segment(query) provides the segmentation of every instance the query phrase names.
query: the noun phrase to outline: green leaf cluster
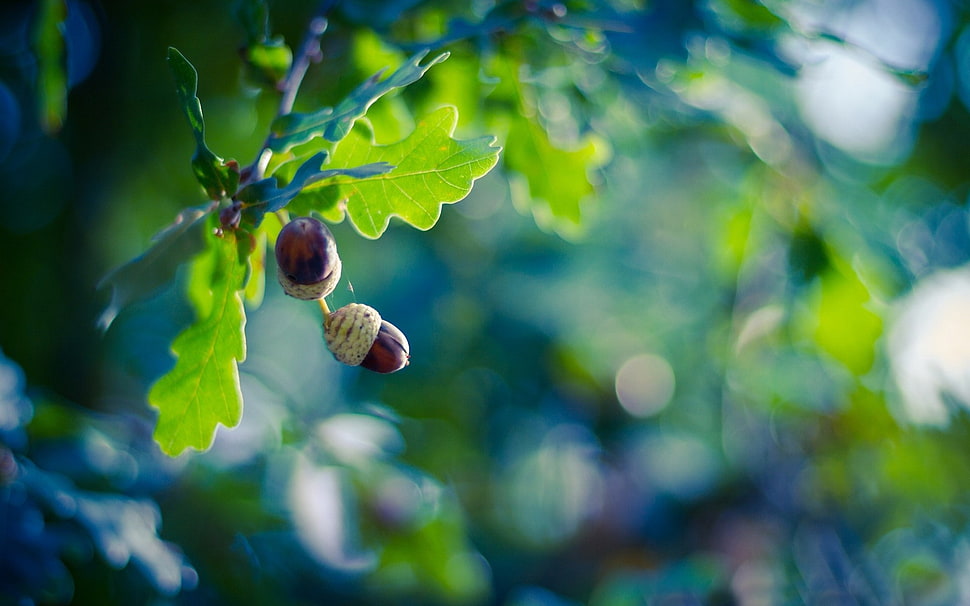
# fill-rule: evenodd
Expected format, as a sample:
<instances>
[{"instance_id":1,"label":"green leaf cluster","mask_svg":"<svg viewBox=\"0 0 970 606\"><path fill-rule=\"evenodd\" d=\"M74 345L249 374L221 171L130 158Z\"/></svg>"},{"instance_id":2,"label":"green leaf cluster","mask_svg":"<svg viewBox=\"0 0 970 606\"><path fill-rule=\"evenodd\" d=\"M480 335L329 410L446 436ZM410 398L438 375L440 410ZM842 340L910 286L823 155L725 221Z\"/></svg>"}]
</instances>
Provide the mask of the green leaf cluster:
<instances>
[{"instance_id":1,"label":"green leaf cluster","mask_svg":"<svg viewBox=\"0 0 970 606\"><path fill-rule=\"evenodd\" d=\"M525 183L525 191L514 193L516 202L519 207L532 212L538 223L566 233L574 232L581 227L583 215L583 202L595 192L587 176L588 167L594 164L596 153L595 145L591 141L576 149L568 150L555 146L544 129L534 121L519 116L511 122L508 132L509 149L505 156L506 166L521 175Z\"/></svg>"},{"instance_id":2,"label":"green leaf cluster","mask_svg":"<svg viewBox=\"0 0 970 606\"><path fill-rule=\"evenodd\" d=\"M376 239L385 231L392 216L397 216L418 229L428 230L439 220L441 204L458 202L470 192L473 182L493 168L498 160L499 149L493 146L493 137L484 137L468 141L459 141L452 138L458 119L457 108L443 107L419 121L413 133L402 141L389 145L377 145L368 129L357 128L341 141L334 151L334 162L354 166L393 165L393 170L356 178L341 177L323 180L306 187L293 203L293 211L304 214L312 210L320 211L328 220L341 221L345 213L362 235Z\"/></svg>"},{"instance_id":3,"label":"green leaf cluster","mask_svg":"<svg viewBox=\"0 0 970 606\"><path fill-rule=\"evenodd\" d=\"M239 192L236 198L244 204L245 211L254 224L258 224L263 214L281 210L303 191L313 184L342 175L352 179L366 179L389 172L396 167L386 162L367 163L344 169L331 169L321 170L321 166L328 161L328 153L319 152L301 164L287 184L281 187L275 177L267 178L251 184ZM295 212L300 212L295 208L290 208Z\"/></svg>"},{"instance_id":4,"label":"green leaf cluster","mask_svg":"<svg viewBox=\"0 0 970 606\"><path fill-rule=\"evenodd\" d=\"M305 114L285 112L273 122L270 134L254 163L242 170L236 161L223 159L208 147L195 67L177 50L169 47L167 58L181 106L196 141L190 167L211 203L183 211L172 225L158 234L150 250L108 275L101 284L113 288L112 299L99 321L104 330L125 306L150 295L174 278L178 266L191 261L188 297L198 317L171 343L176 365L152 386L148 400L159 412L155 437L164 452L174 456L189 448L204 450L211 446L218 424L232 427L240 421L243 405L237 367L245 358L245 299L256 305L261 299L268 235L263 220L267 213L319 214L337 223L347 216L362 236L380 238L394 215L417 229L428 230L439 220L441 205L457 202L467 196L474 182L496 165L499 152L492 136L463 141L452 138L459 117L456 107L442 107L419 120L413 133L398 143L379 146L364 125L353 128L379 98L419 80L431 68L449 57L445 52L422 64L428 50L416 53L385 78L381 69L336 105ZM242 6L249 36L249 61L254 61L254 49L276 48L277 42L268 43L268 26L257 2ZM261 66L272 73L291 62L265 53Z\"/></svg>"},{"instance_id":5,"label":"green leaf cluster","mask_svg":"<svg viewBox=\"0 0 970 606\"><path fill-rule=\"evenodd\" d=\"M53 452L23 451L24 435L0 426L0 483L12 521L44 518L44 533L30 542L61 546L69 570L90 570L57 531L85 516L84 499L29 470L28 455L42 467L61 459L91 488L141 489L162 479L166 536L199 564L200 594L235 603L276 603L282 595L361 603L785 603L836 595L882 603L960 603L970 476L966 382L967 258L966 157L958 148L970 95L953 95L951 66L970 66L966 19L950 20L942 3L919 3L948 27L920 41L936 49L912 79L823 30L809 33L786 20L785 2L738 0L683 2L504 0L464 5L406 0L334 3L317 65L272 36L265 2L237 0L244 22L243 73L225 69L219 25L172 14L187 38L212 32L204 84L183 55L169 59L190 129L183 143L150 120L131 120L119 102L116 138L144 141L152 156L105 163L122 183L98 213L65 213L37 236L3 233L18 292L5 298L4 344L18 357L44 349L24 370L50 369L58 391L98 369L110 400L165 372L148 394L158 418L155 443L123 416L119 442L91 429L90 415L55 417L38 406L27 435L50 441ZM275 234L294 212L333 220L347 275L367 300L372 282L386 287L374 303L415 343L415 364L392 379L338 369L321 346L317 323L290 311L312 306L277 296L258 316ZM185 199L189 205L143 255L104 278L114 292L101 324L168 283L184 287L192 317L166 297L123 317L102 365L78 339L86 317L82 289L88 274L76 240L107 254L129 242L161 205L146 194L165 190L173 155L187 167L194 148L200 188ZM907 100L891 124L898 140L887 155L854 152L808 117L818 50L832 61L855 59ZM0 145L11 184L7 217L45 203L49 171L19 171L59 159L60 145L41 153ZM66 135L72 155L118 148L105 137L97 95L81 88ZM394 234L394 220L425 230L473 187L483 187L465 213L431 234ZM157 524L137 533L109 532L101 550L113 569L125 566L110 545L158 544ZM310 69L300 105L281 102L273 133L275 95L302 67ZM510 201L543 228L570 237L580 225L591 236L567 245L506 212ZM140 601L100 574L105 600L78 589L77 602ZM867 13L833 3L817 3L820 12L859 25ZM206 448L215 434L217 450L175 465L166 455ZM24 488L48 504L40 517L21 507ZM40 1L35 16L57 33L45 8L88 4ZM406 86L389 86L397 73L406 81L446 50L450 54ZM121 78L100 95L122 101L114 92L148 82ZM0 404L24 420L30 412L0 391ZM601 174L599 135L617 152ZM110 515L143 513L106 507L107 528L122 529ZM587 202L599 183L608 184L602 206ZM626 29L599 36L595 26L609 20ZM17 545L0 560L34 560ZM39 48L31 77L46 77ZM246 95L225 94L243 75ZM0 352L0 385L12 379ZM70 290L78 300L50 313ZM506 173L475 184L494 165ZM326 303L355 298L341 288ZM232 135L218 128L228 108Z\"/></svg>"},{"instance_id":6,"label":"green leaf cluster","mask_svg":"<svg viewBox=\"0 0 970 606\"><path fill-rule=\"evenodd\" d=\"M540 227L569 239L582 234L587 205L595 194L596 172L604 163L609 154L605 141L585 127L578 127L586 100L593 93L577 89L574 80L582 78L585 62L593 62L570 36L596 36L594 27L555 32L550 24L530 21L509 4L500 4L478 24L466 24L468 39L447 35L439 41L448 45L455 60L428 76L432 86L427 98L433 103L442 98L453 99L472 110L463 112L464 126L475 125L497 133L504 149L501 165L512 183L511 197L519 211L532 215ZM541 107L550 101L561 107L557 113L576 116L561 124Z\"/></svg>"}]
</instances>

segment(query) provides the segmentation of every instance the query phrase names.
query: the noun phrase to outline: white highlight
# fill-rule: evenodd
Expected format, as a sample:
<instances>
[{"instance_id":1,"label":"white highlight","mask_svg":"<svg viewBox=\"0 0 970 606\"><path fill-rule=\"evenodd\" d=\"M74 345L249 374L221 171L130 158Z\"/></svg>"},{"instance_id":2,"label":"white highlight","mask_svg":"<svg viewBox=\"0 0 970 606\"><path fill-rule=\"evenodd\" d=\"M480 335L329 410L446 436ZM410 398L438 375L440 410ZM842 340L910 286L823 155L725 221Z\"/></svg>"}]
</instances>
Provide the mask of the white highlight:
<instances>
[{"instance_id":1,"label":"white highlight","mask_svg":"<svg viewBox=\"0 0 970 606\"><path fill-rule=\"evenodd\" d=\"M961 269L939 272L923 279L909 295L899 303L898 314L889 334L889 355L894 377L902 396L902 414L906 420L920 424L942 427L948 424L951 412L944 397L944 393L959 401L963 406L970 407L970 266Z\"/></svg>"}]
</instances>

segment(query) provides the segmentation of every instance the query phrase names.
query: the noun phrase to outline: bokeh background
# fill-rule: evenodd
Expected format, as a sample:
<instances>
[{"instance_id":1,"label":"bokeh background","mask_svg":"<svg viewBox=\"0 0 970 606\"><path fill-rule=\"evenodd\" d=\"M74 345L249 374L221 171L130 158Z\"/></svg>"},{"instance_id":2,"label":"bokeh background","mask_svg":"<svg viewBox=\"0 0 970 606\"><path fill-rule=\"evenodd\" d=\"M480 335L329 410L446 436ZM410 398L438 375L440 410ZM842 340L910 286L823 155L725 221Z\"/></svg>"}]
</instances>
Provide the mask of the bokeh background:
<instances>
[{"instance_id":1,"label":"bokeh background","mask_svg":"<svg viewBox=\"0 0 970 606\"><path fill-rule=\"evenodd\" d=\"M184 277L122 312L105 333L95 324L111 293L97 287L102 275L145 250L152 235L203 198L189 167L193 143L163 57L174 45L197 67L210 147L248 164L262 143L278 100L239 60L243 34L233 2L44 1L3 3L0 21L0 603L633 605L638 604L953 604L970 602L970 266L970 152L970 8L961 0L680 0L471 3L400 0L334 3L321 61L308 75L296 109L333 104L363 79L427 43L453 54L419 83L376 104L368 115L379 141L392 142L411 130L416 115L447 102L460 108L462 138L495 134L504 148L501 163L427 233L395 223L379 241L365 240L346 224L333 225L346 277L330 303L367 302L407 332L413 363L398 375L376 376L338 365L325 350L315 307L283 296L270 274L261 305L248 308L248 359L239 368L246 404L240 427L220 430L212 450L168 459L154 446L147 388L173 364L168 344L193 316L183 297ZM273 30L295 47L316 7L309 1L279 0L269 4Z\"/></svg>"}]
</instances>

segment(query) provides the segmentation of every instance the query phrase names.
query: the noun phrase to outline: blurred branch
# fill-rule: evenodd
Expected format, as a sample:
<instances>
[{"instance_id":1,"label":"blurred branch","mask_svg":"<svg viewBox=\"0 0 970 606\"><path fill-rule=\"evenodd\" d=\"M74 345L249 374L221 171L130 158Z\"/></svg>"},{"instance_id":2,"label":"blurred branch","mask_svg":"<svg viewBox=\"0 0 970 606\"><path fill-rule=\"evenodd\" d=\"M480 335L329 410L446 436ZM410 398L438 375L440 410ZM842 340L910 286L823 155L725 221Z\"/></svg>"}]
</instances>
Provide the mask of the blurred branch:
<instances>
[{"instance_id":1,"label":"blurred branch","mask_svg":"<svg viewBox=\"0 0 970 606\"><path fill-rule=\"evenodd\" d=\"M276 117L286 115L292 111L299 90L310 64L321 61L320 39L329 25L325 15L336 5L337 0L325 0L311 18L305 36L286 76L279 86L281 97ZM244 182L249 183L261 180L273 154L268 145L273 133L269 133L255 161L244 173Z\"/></svg>"}]
</instances>

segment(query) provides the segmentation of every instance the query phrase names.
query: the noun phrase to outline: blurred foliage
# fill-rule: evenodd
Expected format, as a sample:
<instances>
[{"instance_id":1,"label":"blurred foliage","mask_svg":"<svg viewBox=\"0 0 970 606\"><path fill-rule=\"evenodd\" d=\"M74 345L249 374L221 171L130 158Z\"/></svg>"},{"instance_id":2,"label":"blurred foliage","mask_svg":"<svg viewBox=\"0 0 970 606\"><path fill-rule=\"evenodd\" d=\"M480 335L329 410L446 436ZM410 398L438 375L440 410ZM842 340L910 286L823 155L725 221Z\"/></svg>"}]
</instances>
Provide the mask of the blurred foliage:
<instances>
[{"instance_id":1,"label":"blurred foliage","mask_svg":"<svg viewBox=\"0 0 970 606\"><path fill-rule=\"evenodd\" d=\"M324 3L328 25L293 109L302 117L340 105L381 69L419 76L352 105L357 130L342 133L391 150L444 105L459 110L448 140L462 144L493 133L502 149L497 166L425 233L393 220L378 240L361 237L358 224L330 214L346 276L331 305L363 299L408 333L413 357L408 369L388 377L339 366L323 348L318 312L277 289L269 247L281 225L268 212L231 279L250 277L245 290L208 288L224 269L195 242L218 222L191 168L202 130L186 128L184 108L195 98L205 107L204 147L216 158L255 158L277 118L280 80L300 58L299 44L319 7L304 0L147 3L42 0L0 6L0 285L0 603L343 603L556 605L834 603L943 605L970 601L965 561L970 545L970 450L970 214L967 210L970 14L955 0L774 1L726 0L448 2L409 0ZM168 458L151 437L157 414L145 394L173 364L169 345L220 298L246 304L245 358L236 371L246 405L237 428L219 428L211 450ZM315 171L342 170L339 145L294 142L252 195L290 202ZM165 56L170 46L195 66L175 90ZM100 276L143 253L142 261L105 278L114 291L96 289ZM146 251L153 235L179 259ZM439 63L409 63L426 47ZM367 178L366 169L334 180Z\"/></svg>"}]
</instances>

